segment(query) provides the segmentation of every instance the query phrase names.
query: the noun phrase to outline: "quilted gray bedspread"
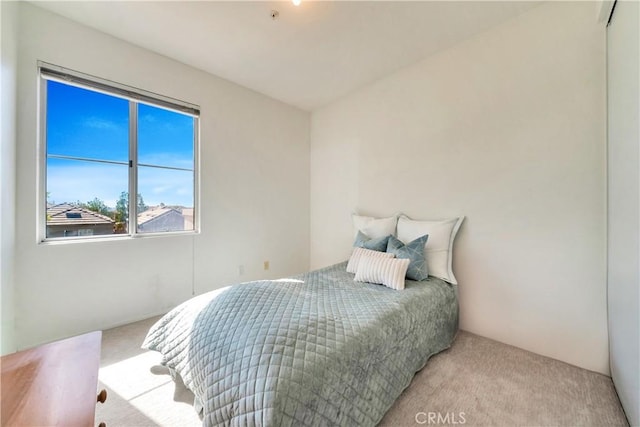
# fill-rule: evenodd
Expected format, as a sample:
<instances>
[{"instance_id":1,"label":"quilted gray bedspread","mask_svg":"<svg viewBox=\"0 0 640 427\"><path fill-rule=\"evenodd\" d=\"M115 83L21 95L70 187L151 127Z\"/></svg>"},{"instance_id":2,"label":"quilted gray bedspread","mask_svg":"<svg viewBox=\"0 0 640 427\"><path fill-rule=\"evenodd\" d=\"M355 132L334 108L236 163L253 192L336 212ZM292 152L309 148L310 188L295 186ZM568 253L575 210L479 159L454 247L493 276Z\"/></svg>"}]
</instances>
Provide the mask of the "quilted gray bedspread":
<instances>
[{"instance_id":1,"label":"quilted gray bedspread","mask_svg":"<svg viewBox=\"0 0 640 427\"><path fill-rule=\"evenodd\" d=\"M451 285L434 278L421 282L407 281L406 290L398 291L377 285L354 282L354 275L345 271L346 262L286 279L243 283L195 297L179 306L160 319L150 330L142 346L163 354L163 362L173 373L177 372L196 397L196 409L201 410L204 426L375 426L393 403L431 356L449 347L457 331L458 307L455 291Z\"/></svg>"}]
</instances>

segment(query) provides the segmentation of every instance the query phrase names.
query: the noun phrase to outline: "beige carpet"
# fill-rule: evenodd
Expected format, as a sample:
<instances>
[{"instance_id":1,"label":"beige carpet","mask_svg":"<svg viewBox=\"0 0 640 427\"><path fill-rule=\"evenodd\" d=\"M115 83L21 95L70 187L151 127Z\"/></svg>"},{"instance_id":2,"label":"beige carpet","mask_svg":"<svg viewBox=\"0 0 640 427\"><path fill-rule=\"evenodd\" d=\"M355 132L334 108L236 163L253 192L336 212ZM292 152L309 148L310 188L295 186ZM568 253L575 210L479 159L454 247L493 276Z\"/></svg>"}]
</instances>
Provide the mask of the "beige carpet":
<instances>
[{"instance_id":1,"label":"beige carpet","mask_svg":"<svg viewBox=\"0 0 640 427\"><path fill-rule=\"evenodd\" d=\"M450 349L432 358L386 415L379 426L390 427L432 425L498 426L628 426L610 378L465 332L461 331ZM182 386L176 386L164 368L158 365L161 357L156 353L144 351L139 347L148 329L157 318L153 318L105 331L103 337L102 357L100 375L101 386L109 392L106 404L97 406L97 421L105 421L108 427L132 427L155 426L177 427L200 426L200 421L191 404L194 396Z\"/></svg>"}]
</instances>

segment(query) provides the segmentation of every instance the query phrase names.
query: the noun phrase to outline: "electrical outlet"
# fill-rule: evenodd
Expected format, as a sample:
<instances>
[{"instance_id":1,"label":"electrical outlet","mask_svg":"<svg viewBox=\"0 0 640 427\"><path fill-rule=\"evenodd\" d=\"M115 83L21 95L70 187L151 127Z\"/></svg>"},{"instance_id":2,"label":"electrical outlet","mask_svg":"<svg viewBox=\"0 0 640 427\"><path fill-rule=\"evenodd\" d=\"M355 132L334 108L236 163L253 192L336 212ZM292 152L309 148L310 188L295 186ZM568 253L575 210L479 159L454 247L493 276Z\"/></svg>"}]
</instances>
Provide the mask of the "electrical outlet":
<instances>
[{"instance_id":1,"label":"electrical outlet","mask_svg":"<svg viewBox=\"0 0 640 427\"><path fill-rule=\"evenodd\" d=\"M270 262L267 260L265 261L264 262L264 270L269 270L270 266Z\"/></svg>"},{"instance_id":2,"label":"electrical outlet","mask_svg":"<svg viewBox=\"0 0 640 427\"><path fill-rule=\"evenodd\" d=\"M238 272L240 276L244 274L244 265L239 265L238 268Z\"/></svg>"}]
</instances>

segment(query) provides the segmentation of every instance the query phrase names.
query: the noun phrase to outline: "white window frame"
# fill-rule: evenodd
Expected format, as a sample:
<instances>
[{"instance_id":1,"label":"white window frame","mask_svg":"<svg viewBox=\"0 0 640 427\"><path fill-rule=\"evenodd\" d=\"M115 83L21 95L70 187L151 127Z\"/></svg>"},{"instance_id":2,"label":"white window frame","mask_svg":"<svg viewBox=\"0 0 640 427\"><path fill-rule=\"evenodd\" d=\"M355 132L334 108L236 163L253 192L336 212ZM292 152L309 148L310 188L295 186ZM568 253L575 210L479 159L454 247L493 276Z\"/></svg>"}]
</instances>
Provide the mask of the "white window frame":
<instances>
[{"instance_id":1,"label":"white window frame","mask_svg":"<svg viewBox=\"0 0 640 427\"><path fill-rule=\"evenodd\" d=\"M39 146L37 206L38 243L63 243L145 238L152 237L200 234L200 115L200 107L194 104L150 92L44 62L38 61L39 99ZM128 172L129 214L128 229L126 234L61 237L46 237L47 186L47 82L50 80L124 99L129 102L129 159ZM137 232L138 165L137 158L138 137L137 132L137 108L140 103L188 115L194 118L193 151L194 155L193 172L193 230L158 232ZM163 167L161 168L177 170L182 168ZM109 160L104 163L115 163Z\"/></svg>"}]
</instances>

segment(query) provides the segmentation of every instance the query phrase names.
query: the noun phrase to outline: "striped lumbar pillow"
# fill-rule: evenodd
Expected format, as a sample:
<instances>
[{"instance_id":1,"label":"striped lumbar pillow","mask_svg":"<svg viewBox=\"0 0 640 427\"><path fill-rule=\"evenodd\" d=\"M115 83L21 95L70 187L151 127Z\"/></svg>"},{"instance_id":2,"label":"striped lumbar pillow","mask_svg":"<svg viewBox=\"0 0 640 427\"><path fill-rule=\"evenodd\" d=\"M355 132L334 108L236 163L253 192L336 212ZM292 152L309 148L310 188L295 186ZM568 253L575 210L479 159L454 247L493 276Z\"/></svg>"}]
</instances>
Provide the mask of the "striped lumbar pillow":
<instances>
[{"instance_id":1,"label":"striped lumbar pillow","mask_svg":"<svg viewBox=\"0 0 640 427\"><path fill-rule=\"evenodd\" d=\"M402 290L405 286L405 278L410 261L409 259L388 258L368 256L363 256L360 260L354 280L361 282L366 282L380 284L396 290Z\"/></svg>"},{"instance_id":2,"label":"striped lumbar pillow","mask_svg":"<svg viewBox=\"0 0 640 427\"><path fill-rule=\"evenodd\" d=\"M377 258L382 258L384 259L393 258L395 255L391 253L377 251L363 248L359 247L355 247L345 270L350 273L356 273L357 269L362 257L367 256Z\"/></svg>"}]
</instances>

